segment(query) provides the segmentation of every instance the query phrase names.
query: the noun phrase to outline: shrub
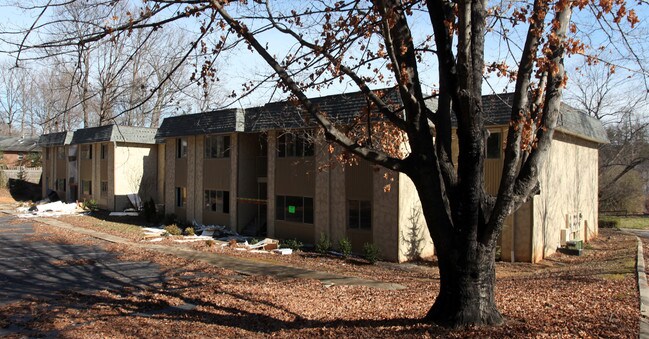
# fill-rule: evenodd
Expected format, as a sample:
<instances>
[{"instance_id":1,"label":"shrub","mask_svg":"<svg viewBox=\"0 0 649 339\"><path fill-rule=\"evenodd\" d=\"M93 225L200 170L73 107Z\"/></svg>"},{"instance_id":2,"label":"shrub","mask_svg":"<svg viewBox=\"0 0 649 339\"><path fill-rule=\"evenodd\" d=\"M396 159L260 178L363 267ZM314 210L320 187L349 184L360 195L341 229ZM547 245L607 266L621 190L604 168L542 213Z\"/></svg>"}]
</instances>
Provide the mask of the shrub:
<instances>
[{"instance_id":1,"label":"shrub","mask_svg":"<svg viewBox=\"0 0 649 339\"><path fill-rule=\"evenodd\" d=\"M300 250L303 245L303 243L296 239L289 239L283 241L281 247L285 248L289 248L293 250L293 251L297 251Z\"/></svg>"},{"instance_id":2,"label":"shrub","mask_svg":"<svg viewBox=\"0 0 649 339\"><path fill-rule=\"evenodd\" d=\"M88 200L84 200L83 205L82 204L83 209L90 211L97 211L99 210L99 206L96 200L92 199Z\"/></svg>"},{"instance_id":3,"label":"shrub","mask_svg":"<svg viewBox=\"0 0 649 339\"><path fill-rule=\"evenodd\" d=\"M169 233L171 235L182 235L182 231L176 224L172 224L164 227L165 231Z\"/></svg>"},{"instance_id":4,"label":"shrub","mask_svg":"<svg viewBox=\"0 0 649 339\"><path fill-rule=\"evenodd\" d=\"M217 244L216 243L214 240L206 240L205 243L207 247L211 247Z\"/></svg>"},{"instance_id":5,"label":"shrub","mask_svg":"<svg viewBox=\"0 0 649 339\"><path fill-rule=\"evenodd\" d=\"M352 251L352 245L348 238L344 237L339 240L339 249L341 252L344 258L346 258L350 256Z\"/></svg>"},{"instance_id":6,"label":"shrub","mask_svg":"<svg viewBox=\"0 0 649 339\"><path fill-rule=\"evenodd\" d=\"M184 231L184 235L191 236L195 235L195 231L193 227L186 227Z\"/></svg>"},{"instance_id":7,"label":"shrub","mask_svg":"<svg viewBox=\"0 0 649 339\"><path fill-rule=\"evenodd\" d=\"M157 215L155 203L152 197L150 200L144 202L143 207L143 213L147 222L157 222Z\"/></svg>"},{"instance_id":8,"label":"shrub","mask_svg":"<svg viewBox=\"0 0 649 339\"><path fill-rule=\"evenodd\" d=\"M363 247L363 256L366 260L372 264L376 263L379 260L380 252L378 248L375 244L371 243L365 243Z\"/></svg>"},{"instance_id":9,"label":"shrub","mask_svg":"<svg viewBox=\"0 0 649 339\"><path fill-rule=\"evenodd\" d=\"M318 241L316 244L315 248L316 252L323 254L330 250L331 248L331 241L328 235L323 232L322 232Z\"/></svg>"},{"instance_id":10,"label":"shrub","mask_svg":"<svg viewBox=\"0 0 649 339\"><path fill-rule=\"evenodd\" d=\"M164 225L169 225L176 224L177 220L177 216L175 214L171 213L172 214L166 214L165 217L164 221Z\"/></svg>"}]
</instances>

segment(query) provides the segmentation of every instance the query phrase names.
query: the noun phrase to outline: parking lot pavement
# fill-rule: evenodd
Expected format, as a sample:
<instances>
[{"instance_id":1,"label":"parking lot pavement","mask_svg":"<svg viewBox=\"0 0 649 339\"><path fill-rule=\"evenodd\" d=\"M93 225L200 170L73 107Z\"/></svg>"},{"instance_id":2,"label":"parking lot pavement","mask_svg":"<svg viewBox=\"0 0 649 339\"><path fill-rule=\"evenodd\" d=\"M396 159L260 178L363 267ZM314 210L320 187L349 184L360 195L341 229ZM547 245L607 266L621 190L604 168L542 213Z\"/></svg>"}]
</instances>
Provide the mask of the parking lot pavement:
<instances>
[{"instance_id":1,"label":"parking lot pavement","mask_svg":"<svg viewBox=\"0 0 649 339\"><path fill-rule=\"evenodd\" d=\"M68 291L85 292L104 290L117 290L126 287L146 288L164 282L164 275L156 264L148 262L128 262L118 260L115 255L97 247L69 244L60 244L43 241L33 241L27 238L35 232L30 222L9 224L13 217L0 215L0 306L26 298L47 298L60 297Z\"/></svg>"}]
</instances>

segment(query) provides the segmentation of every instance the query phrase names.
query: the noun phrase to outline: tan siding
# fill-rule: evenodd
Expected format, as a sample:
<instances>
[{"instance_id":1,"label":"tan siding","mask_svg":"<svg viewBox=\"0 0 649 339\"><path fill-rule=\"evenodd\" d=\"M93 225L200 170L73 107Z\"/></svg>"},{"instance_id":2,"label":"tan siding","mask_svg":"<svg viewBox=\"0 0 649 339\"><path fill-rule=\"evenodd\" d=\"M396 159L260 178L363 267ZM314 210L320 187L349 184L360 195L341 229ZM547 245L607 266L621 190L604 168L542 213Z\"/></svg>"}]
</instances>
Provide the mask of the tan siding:
<instances>
[{"instance_id":1,"label":"tan siding","mask_svg":"<svg viewBox=\"0 0 649 339\"><path fill-rule=\"evenodd\" d=\"M275 237L281 239L297 239L304 243L315 244L315 238L314 234L315 232L314 225L310 224L297 223L293 222L277 220L275 222Z\"/></svg>"},{"instance_id":2,"label":"tan siding","mask_svg":"<svg viewBox=\"0 0 649 339\"><path fill-rule=\"evenodd\" d=\"M315 192L315 157L290 157L288 158L276 158L276 177L275 179L276 187L275 195L298 196L313 197Z\"/></svg>"},{"instance_id":3,"label":"tan siding","mask_svg":"<svg viewBox=\"0 0 649 339\"><path fill-rule=\"evenodd\" d=\"M598 163L598 150L595 144L589 143L564 134L555 132L555 137L540 176L541 190L540 194L534 197L534 235L532 260L536 262L555 252L560 243L561 229L568 228L568 221L571 216L581 216L575 238L583 240L591 238L597 234L597 207L598 185L597 179Z\"/></svg>"}]
</instances>

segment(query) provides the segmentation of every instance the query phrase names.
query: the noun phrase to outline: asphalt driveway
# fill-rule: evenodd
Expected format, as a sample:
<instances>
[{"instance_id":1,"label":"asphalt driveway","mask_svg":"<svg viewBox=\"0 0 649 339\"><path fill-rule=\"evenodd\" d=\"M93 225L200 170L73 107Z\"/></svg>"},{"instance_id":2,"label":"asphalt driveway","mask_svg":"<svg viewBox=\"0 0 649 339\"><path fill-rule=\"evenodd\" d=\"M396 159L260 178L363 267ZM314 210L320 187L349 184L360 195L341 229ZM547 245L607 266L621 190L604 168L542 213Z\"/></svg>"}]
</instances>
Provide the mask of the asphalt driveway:
<instances>
[{"instance_id":1,"label":"asphalt driveway","mask_svg":"<svg viewBox=\"0 0 649 339\"><path fill-rule=\"evenodd\" d=\"M83 293L104 290L120 290L126 287L143 288L152 287L164 282L164 275L157 265L149 262L128 262L118 260L115 255L97 247L29 240L29 236L35 233L31 223L8 223L14 218L10 216L0 216L0 306L22 300L62 298L71 291ZM21 329L10 326L9 328L0 328L0 336L12 334L27 334Z\"/></svg>"}]
</instances>

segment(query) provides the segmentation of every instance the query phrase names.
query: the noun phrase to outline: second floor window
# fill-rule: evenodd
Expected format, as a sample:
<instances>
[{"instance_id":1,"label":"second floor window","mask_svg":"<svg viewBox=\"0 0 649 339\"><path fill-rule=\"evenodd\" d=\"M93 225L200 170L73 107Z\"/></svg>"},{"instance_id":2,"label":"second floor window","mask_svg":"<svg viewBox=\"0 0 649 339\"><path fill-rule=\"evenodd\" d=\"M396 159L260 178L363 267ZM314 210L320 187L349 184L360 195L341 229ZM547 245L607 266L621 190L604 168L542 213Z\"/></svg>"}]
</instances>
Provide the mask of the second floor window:
<instances>
[{"instance_id":1,"label":"second floor window","mask_svg":"<svg viewBox=\"0 0 649 339\"><path fill-rule=\"evenodd\" d=\"M278 137L278 157L309 157L314 155L314 146L309 133L284 133Z\"/></svg>"},{"instance_id":2,"label":"second floor window","mask_svg":"<svg viewBox=\"0 0 649 339\"><path fill-rule=\"evenodd\" d=\"M81 159L86 160L91 160L92 158L92 145L82 145L81 148Z\"/></svg>"},{"instance_id":3,"label":"second floor window","mask_svg":"<svg viewBox=\"0 0 649 339\"><path fill-rule=\"evenodd\" d=\"M176 141L176 157L179 158L183 158L187 157L187 150L188 146L187 139L185 138L177 138Z\"/></svg>"},{"instance_id":4,"label":"second floor window","mask_svg":"<svg viewBox=\"0 0 649 339\"><path fill-rule=\"evenodd\" d=\"M214 136L207 136L205 139L205 158L226 158L230 157L230 136L226 135L218 135Z\"/></svg>"},{"instance_id":5,"label":"second floor window","mask_svg":"<svg viewBox=\"0 0 649 339\"><path fill-rule=\"evenodd\" d=\"M486 159L500 159L501 155L502 144L501 139L501 133L497 132L492 132L487 139L486 146Z\"/></svg>"},{"instance_id":6,"label":"second floor window","mask_svg":"<svg viewBox=\"0 0 649 339\"><path fill-rule=\"evenodd\" d=\"M102 144L101 146L100 159L103 160L107 158L108 148L109 147L105 144Z\"/></svg>"}]
</instances>

